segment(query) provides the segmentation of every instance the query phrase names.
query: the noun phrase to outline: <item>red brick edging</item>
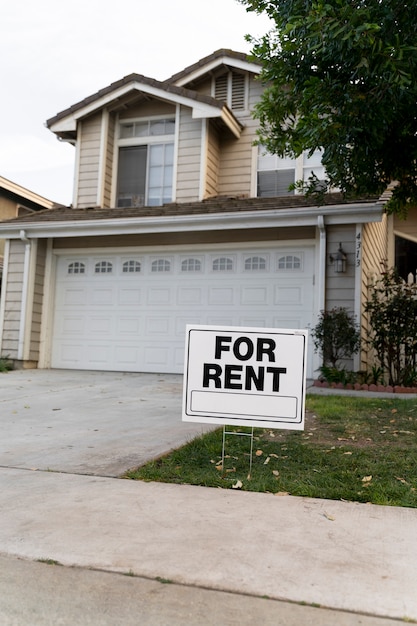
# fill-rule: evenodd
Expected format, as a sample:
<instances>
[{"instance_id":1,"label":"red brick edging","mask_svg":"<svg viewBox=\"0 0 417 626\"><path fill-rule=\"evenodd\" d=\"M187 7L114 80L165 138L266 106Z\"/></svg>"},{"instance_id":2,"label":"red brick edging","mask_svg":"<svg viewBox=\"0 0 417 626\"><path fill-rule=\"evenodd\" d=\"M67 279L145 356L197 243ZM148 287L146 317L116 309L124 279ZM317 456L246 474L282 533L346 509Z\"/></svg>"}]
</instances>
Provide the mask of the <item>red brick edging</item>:
<instances>
[{"instance_id":1,"label":"red brick edging","mask_svg":"<svg viewBox=\"0 0 417 626\"><path fill-rule=\"evenodd\" d=\"M338 389L343 389L361 391L368 391L394 393L404 393L417 394L417 387L392 386L388 385L362 384L357 383L353 384L333 383L329 383L325 381L314 380L313 385L316 387Z\"/></svg>"}]
</instances>

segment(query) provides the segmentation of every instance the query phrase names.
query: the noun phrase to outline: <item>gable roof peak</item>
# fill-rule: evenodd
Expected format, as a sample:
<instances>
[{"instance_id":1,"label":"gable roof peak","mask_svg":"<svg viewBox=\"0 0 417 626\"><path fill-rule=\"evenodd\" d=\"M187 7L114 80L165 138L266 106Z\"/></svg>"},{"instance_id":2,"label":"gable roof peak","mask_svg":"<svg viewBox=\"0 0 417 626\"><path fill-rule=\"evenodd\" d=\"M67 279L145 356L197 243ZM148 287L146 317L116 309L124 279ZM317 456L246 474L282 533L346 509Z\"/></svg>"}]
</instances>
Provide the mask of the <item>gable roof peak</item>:
<instances>
[{"instance_id":1,"label":"gable roof peak","mask_svg":"<svg viewBox=\"0 0 417 626\"><path fill-rule=\"evenodd\" d=\"M258 74L261 69L261 65L252 59L254 58L249 54L224 48L221 48L206 56L167 79L164 83L172 84L183 85L211 71L215 68L225 64Z\"/></svg>"}]
</instances>

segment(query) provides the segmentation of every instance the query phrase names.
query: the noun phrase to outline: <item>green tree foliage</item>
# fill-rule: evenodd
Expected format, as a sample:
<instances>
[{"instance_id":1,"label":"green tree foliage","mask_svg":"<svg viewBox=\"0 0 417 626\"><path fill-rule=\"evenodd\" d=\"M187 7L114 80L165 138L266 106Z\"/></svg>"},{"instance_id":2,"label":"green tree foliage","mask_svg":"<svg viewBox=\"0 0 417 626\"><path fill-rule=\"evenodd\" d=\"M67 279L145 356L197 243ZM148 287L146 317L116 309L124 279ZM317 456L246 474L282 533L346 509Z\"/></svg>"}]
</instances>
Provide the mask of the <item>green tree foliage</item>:
<instances>
[{"instance_id":1,"label":"green tree foliage","mask_svg":"<svg viewBox=\"0 0 417 626\"><path fill-rule=\"evenodd\" d=\"M388 378L389 385L397 385L414 386L417 382L417 284L408 285L399 277L395 270L387 270L373 286L368 300L365 306L365 310L368 314L371 328L369 342L375 351L381 367Z\"/></svg>"},{"instance_id":2,"label":"green tree foliage","mask_svg":"<svg viewBox=\"0 0 417 626\"><path fill-rule=\"evenodd\" d=\"M254 56L262 65L262 78L267 88L255 114L260 119L260 139L269 151L281 155L299 156L304 150L323 149L323 163L326 169L329 186L337 187L349 195L382 193L391 182L398 181L389 208L399 213L406 213L407 207L417 202L417 49L416 45L417 1L376 0L238 0L250 11L267 14L274 25L273 29L258 41L248 36L252 43Z\"/></svg>"}]
</instances>

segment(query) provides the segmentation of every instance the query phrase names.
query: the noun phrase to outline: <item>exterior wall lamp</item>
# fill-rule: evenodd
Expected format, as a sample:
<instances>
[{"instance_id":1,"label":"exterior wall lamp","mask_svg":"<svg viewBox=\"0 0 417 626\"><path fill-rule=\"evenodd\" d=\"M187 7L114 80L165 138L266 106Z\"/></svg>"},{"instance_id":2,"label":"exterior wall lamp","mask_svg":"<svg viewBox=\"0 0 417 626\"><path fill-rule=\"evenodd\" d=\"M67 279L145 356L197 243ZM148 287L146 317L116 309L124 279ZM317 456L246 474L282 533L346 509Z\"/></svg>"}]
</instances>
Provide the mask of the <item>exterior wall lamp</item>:
<instances>
[{"instance_id":1,"label":"exterior wall lamp","mask_svg":"<svg viewBox=\"0 0 417 626\"><path fill-rule=\"evenodd\" d=\"M335 256L330 255L330 262L334 265L336 273L345 273L347 268L347 255L343 250L339 242L339 248Z\"/></svg>"}]
</instances>

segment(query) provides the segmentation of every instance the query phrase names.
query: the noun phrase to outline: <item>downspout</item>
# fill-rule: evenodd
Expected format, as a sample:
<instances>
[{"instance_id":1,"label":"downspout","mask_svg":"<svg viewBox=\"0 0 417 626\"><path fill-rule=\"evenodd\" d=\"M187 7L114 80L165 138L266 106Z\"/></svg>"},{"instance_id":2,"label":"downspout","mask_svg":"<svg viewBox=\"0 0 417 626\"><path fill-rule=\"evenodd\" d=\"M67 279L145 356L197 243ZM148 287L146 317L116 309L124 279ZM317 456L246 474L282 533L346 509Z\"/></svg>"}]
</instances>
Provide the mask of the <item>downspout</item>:
<instances>
[{"instance_id":1,"label":"downspout","mask_svg":"<svg viewBox=\"0 0 417 626\"><path fill-rule=\"evenodd\" d=\"M320 235L319 244L319 256L318 279L318 286L317 290L318 296L318 313L325 309L325 296L326 274L326 232L324 220L324 216L319 214L318 219L318 227Z\"/></svg>"},{"instance_id":2,"label":"downspout","mask_svg":"<svg viewBox=\"0 0 417 626\"><path fill-rule=\"evenodd\" d=\"M17 359L22 362L24 358L25 329L26 327L26 315L28 299L29 276L31 244L30 239L26 236L26 232L22 229L20 232L20 240L25 244L24 263L23 269L22 288L21 313L19 328L19 333Z\"/></svg>"},{"instance_id":3,"label":"downspout","mask_svg":"<svg viewBox=\"0 0 417 626\"><path fill-rule=\"evenodd\" d=\"M326 277L326 247L327 243L326 238L326 229L323 215L318 215L317 221L317 225L319 232L319 245L318 264L316 264L318 276L316 294L317 297L315 310L318 319L320 312L325 309L325 299ZM322 364L318 353L313 353L312 360L312 372L318 371Z\"/></svg>"}]
</instances>

